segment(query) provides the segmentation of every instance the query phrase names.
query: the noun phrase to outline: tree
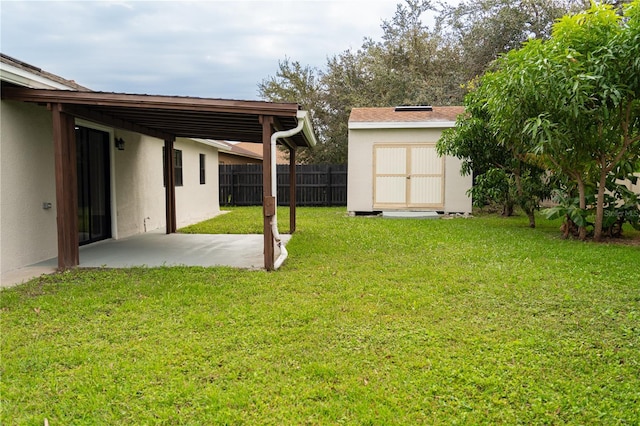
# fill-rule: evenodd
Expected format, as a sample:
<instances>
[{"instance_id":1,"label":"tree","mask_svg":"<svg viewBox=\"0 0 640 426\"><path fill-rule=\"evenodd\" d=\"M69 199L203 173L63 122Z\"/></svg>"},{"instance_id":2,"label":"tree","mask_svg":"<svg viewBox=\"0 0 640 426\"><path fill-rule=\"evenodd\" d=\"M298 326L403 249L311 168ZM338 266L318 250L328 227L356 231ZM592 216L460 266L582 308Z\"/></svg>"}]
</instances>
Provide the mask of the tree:
<instances>
[{"instance_id":1,"label":"tree","mask_svg":"<svg viewBox=\"0 0 640 426\"><path fill-rule=\"evenodd\" d=\"M475 206L482 206L494 201L503 205L503 215L510 216L513 212L514 205L518 205L529 218L530 227L535 227L535 212L539 207L542 200L550 196L552 188L544 168L533 162L529 154L511 139L503 139L505 133L501 133L492 127L491 116L487 107L487 98L492 92L484 93L490 85L484 84L471 91L465 98L466 114L458 117L455 128L445 130L437 145L438 152L442 155L451 155L462 159L461 173L466 174L474 173L474 185L471 190Z\"/></svg>"},{"instance_id":2,"label":"tree","mask_svg":"<svg viewBox=\"0 0 640 426\"><path fill-rule=\"evenodd\" d=\"M624 20L609 5L594 5L586 12L564 18L554 26L552 37L548 41L530 40L522 49L511 51L497 62L495 71L485 74L481 80L480 89L486 96L486 103L491 127L496 133L499 143L507 147L517 156L525 155L528 161L542 161L554 172L568 177L570 184L574 185L579 195L579 209L571 220L579 220L580 238L586 238L587 200L590 188L596 188L594 235L595 240L601 238L608 176L623 162L635 163L640 155L640 85L640 41L638 20L640 0L635 0L625 8Z\"/></svg>"},{"instance_id":3,"label":"tree","mask_svg":"<svg viewBox=\"0 0 640 426\"><path fill-rule=\"evenodd\" d=\"M636 162L640 152L640 0L635 0L625 8L624 19L614 11L613 6L595 5L585 13L563 18L554 28L552 40L538 50L540 60L524 64L528 83L525 90L526 97L536 98L538 102L533 104L525 131L534 138L536 149L544 153L558 165L566 156L567 141L580 159L582 172L597 191L595 206L594 239L599 240L602 236L608 176L623 162ZM584 189L581 195L581 209L585 209Z\"/></svg>"},{"instance_id":4,"label":"tree","mask_svg":"<svg viewBox=\"0 0 640 426\"><path fill-rule=\"evenodd\" d=\"M329 59L326 71L321 78L326 91L327 129L325 144L340 154L333 156L347 162L348 117L353 107L384 107L411 104L425 104L446 105L459 104L465 91L461 87L462 80L460 71L458 50L444 44L441 38L423 22L425 14L435 12L429 1L407 0L405 5L399 4L393 19L384 21L382 27L384 33L380 42L365 38L362 48L355 52L346 51Z\"/></svg>"},{"instance_id":5,"label":"tree","mask_svg":"<svg viewBox=\"0 0 640 426\"><path fill-rule=\"evenodd\" d=\"M348 50L329 58L326 70L315 74L318 91L317 103L309 106L318 122L314 121L320 140L319 146L304 159L308 162L321 163L326 162L347 163L348 118L352 107L391 106L406 104L425 104L446 105L459 104L464 94L462 73L460 65L460 52L456 47L445 44L443 39L423 22L424 15L435 11L430 2L423 0L407 0L405 4L399 4L393 18L382 23L384 33L381 41L375 42L369 38L365 39L361 48L356 51ZM259 87L261 97L272 101L283 100L283 96L304 95L302 88L306 87L310 79L297 77L295 73L309 71L295 62L283 61L275 78L265 79Z\"/></svg>"},{"instance_id":6,"label":"tree","mask_svg":"<svg viewBox=\"0 0 640 426\"><path fill-rule=\"evenodd\" d=\"M440 13L440 21L444 32L453 44L459 45L463 52L463 68L466 72L466 80L470 80L483 74L489 64L503 54L511 50L518 49L529 39L546 39L550 37L553 23L568 12L582 10L589 7L589 0L483 0L481 1L464 1L455 6L444 6Z\"/></svg>"},{"instance_id":7,"label":"tree","mask_svg":"<svg viewBox=\"0 0 640 426\"><path fill-rule=\"evenodd\" d=\"M323 106L324 91L319 78L320 70L307 66L303 66L298 62L286 58L282 61L279 61L277 75L265 79L257 86L261 98L274 102L286 102L299 103L303 109L309 111L312 123L322 142L322 138L325 133L326 119L323 115L326 110ZM299 161L304 162L315 154L304 149L298 157Z\"/></svg>"},{"instance_id":8,"label":"tree","mask_svg":"<svg viewBox=\"0 0 640 426\"><path fill-rule=\"evenodd\" d=\"M347 161L348 118L352 107L393 106L406 104L461 105L467 90L465 84L471 79L484 73L489 63L506 50L520 47L521 43L531 37L548 37L552 22L570 7L586 0L484 0L463 2L456 8L440 6L439 2L427 0L405 0L398 4L394 16L382 23L383 35L379 42L367 37L357 51L348 50L329 58L324 70L310 69L287 59L280 64L276 76L264 80L259 87L261 98L274 101L285 100L297 101L312 112L315 127L319 137L319 146L305 155L304 161L318 163L328 162L343 163ZM432 26L426 25L434 16L436 23ZM306 86L315 88L310 93L305 90Z\"/></svg>"}]
</instances>

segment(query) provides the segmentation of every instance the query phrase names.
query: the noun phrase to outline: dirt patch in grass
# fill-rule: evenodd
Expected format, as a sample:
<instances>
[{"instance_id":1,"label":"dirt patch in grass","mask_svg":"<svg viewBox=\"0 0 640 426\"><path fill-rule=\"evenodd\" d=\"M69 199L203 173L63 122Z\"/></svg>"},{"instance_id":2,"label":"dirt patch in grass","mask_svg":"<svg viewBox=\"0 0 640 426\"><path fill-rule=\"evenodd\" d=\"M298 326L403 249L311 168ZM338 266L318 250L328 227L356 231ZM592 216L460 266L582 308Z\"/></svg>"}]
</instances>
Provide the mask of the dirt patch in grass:
<instances>
[{"instance_id":1,"label":"dirt patch in grass","mask_svg":"<svg viewBox=\"0 0 640 426\"><path fill-rule=\"evenodd\" d=\"M640 235L635 237L624 237L626 236L618 237L611 237L603 238L600 243L607 244L617 245L640 246Z\"/></svg>"}]
</instances>

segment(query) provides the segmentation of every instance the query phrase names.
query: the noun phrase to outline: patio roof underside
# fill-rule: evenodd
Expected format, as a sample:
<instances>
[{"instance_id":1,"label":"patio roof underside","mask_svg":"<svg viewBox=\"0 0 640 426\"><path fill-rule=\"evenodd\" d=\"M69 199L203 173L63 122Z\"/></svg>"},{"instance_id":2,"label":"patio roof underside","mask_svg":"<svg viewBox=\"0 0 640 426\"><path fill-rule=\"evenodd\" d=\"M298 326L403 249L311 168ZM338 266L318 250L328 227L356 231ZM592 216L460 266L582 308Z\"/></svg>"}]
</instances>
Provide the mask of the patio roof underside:
<instances>
[{"instance_id":1,"label":"patio roof underside","mask_svg":"<svg viewBox=\"0 0 640 426\"><path fill-rule=\"evenodd\" d=\"M175 139L181 137L263 143L263 215L264 259L265 269L274 270L274 239L271 222L275 214L275 196L272 192L272 184L275 179L271 169L271 139L275 131L294 129L298 127L299 120L303 120L299 134L279 140L290 148L290 164L294 166L296 148L314 146L315 138L308 116L294 103L278 103L201 98L22 88L3 84L1 93L2 99L35 103L47 106L52 114L55 171L59 269L64 270L79 265L79 254L77 232L78 207L76 190L77 186L74 127L75 118L80 118L116 128L128 130L155 137L164 141L165 153L164 161L171 169L165 176L166 233L176 233L176 209L175 184L172 159ZM290 167L290 231L295 231L295 167Z\"/></svg>"},{"instance_id":2,"label":"patio roof underside","mask_svg":"<svg viewBox=\"0 0 640 426\"><path fill-rule=\"evenodd\" d=\"M173 140L177 137L199 138L259 143L263 143L263 128L261 117L273 117L273 126L276 131L295 128L298 122L297 115L300 105L293 103L276 103L257 101L246 101L204 98L75 91L34 89L4 86L2 90L2 98L6 99L43 104L61 104L65 111L74 116L116 127L145 134L165 140ZM306 147L314 145L303 131L283 142L291 147Z\"/></svg>"}]
</instances>

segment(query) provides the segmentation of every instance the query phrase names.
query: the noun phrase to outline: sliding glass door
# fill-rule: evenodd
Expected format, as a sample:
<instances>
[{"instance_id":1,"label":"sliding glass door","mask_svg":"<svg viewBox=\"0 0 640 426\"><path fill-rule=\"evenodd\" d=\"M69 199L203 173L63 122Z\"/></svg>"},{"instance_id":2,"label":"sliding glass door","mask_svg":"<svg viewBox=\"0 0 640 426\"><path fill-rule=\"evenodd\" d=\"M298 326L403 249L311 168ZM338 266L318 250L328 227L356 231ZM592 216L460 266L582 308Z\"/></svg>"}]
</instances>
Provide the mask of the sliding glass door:
<instances>
[{"instance_id":1,"label":"sliding glass door","mask_svg":"<svg viewBox=\"0 0 640 426\"><path fill-rule=\"evenodd\" d=\"M78 221L79 241L80 245L86 244L106 239L111 237L111 207L110 192L109 133L84 127L76 127L78 190Z\"/></svg>"}]
</instances>

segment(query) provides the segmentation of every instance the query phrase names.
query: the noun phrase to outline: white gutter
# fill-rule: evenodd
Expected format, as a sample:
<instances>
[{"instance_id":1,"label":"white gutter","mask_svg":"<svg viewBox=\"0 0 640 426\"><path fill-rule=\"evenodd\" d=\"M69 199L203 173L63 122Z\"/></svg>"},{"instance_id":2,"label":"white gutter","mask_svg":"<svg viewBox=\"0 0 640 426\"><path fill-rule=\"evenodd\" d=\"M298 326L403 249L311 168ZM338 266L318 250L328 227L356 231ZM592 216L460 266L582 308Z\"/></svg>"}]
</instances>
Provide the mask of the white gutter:
<instances>
[{"instance_id":1,"label":"white gutter","mask_svg":"<svg viewBox=\"0 0 640 426\"><path fill-rule=\"evenodd\" d=\"M377 129L407 129L430 128L450 128L455 127L456 121L427 121L413 122L399 121L395 122L387 121L385 122L349 122L348 129L352 130Z\"/></svg>"},{"instance_id":2,"label":"white gutter","mask_svg":"<svg viewBox=\"0 0 640 426\"><path fill-rule=\"evenodd\" d=\"M274 270L277 270L288 257L288 253L281 239L278 228L277 219L277 171L276 158L277 140L281 138L286 138L297 134L304 129L308 119L306 111L298 111L297 116L298 124L295 128L284 131L274 132L271 137L271 164L272 172L271 177L272 183L271 193L275 200L275 210L271 220L272 233L275 241L280 250L280 254L274 263ZM315 145L315 137L309 138L312 145ZM305 134L309 135L309 126L307 126Z\"/></svg>"}]
</instances>

